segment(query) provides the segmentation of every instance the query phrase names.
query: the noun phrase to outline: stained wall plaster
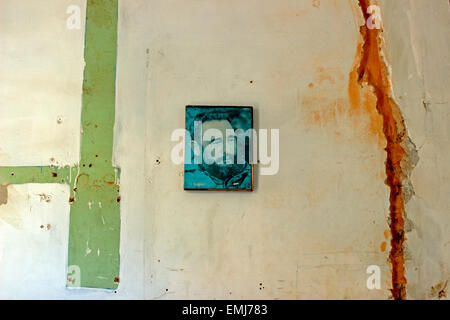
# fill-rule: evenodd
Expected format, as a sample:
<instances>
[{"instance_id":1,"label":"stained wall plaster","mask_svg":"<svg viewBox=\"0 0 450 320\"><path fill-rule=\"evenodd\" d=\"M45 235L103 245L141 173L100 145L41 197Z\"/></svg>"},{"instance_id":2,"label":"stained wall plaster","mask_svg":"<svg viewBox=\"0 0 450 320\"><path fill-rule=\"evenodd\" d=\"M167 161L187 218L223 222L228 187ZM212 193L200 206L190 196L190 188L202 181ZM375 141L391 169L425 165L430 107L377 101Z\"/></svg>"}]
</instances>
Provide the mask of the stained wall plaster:
<instances>
[{"instance_id":1,"label":"stained wall plaster","mask_svg":"<svg viewBox=\"0 0 450 320\"><path fill-rule=\"evenodd\" d=\"M70 290L65 288L65 272L61 271L66 261L67 247L69 192L64 185L42 184L8 186L8 203L0 206L0 296L6 298L38 298L103 299L126 298L164 299L169 298L323 298L388 299L391 295L391 267L389 263L389 189L386 185L384 140L376 125L380 121L375 110L358 109L352 113L349 92L349 75L354 67L363 19L357 1L226 1L138 1L119 1L119 18L115 139L113 163L121 168L121 203L120 284L117 292L88 289ZM415 194L406 206L406 273L408 298L438 298L448 279L448 167L449 114L448 109L448 49L448 2L416 0L385 1L381 1L387 55L392 69L393 91L411 137L418 147L420 161L410 176ZM48 99L35 99L33 104L20 102L43 91L40 85L9 81L12 75L28 78L30 70L19 66L0 69L0 76L6 97L17 91L31 93L18 100L4 98L2 128L1 165L47 165L52 157L57 163L71 164L77 161L78 141L82 69L83 31L75 32L49 25L46 16L58 17L54 23L65 25L65 3L40 0L34 7L13 7L12 1L2 1L3 9L15 8L17 21L26 21L43 35L27 45L33 53L46 46L58 52L62 63L72 63L64 78L73 82L69 93L54 104L56 112L45 109L60 90L56 83L42 81L52 93ZM171 164L171 131L183 126L185 104L247 104L255 106L257 128L280 128L280 171L276 176L256 176L257 188L253 194L233 194L187 193L182 190L182 168ZM382 289L371 291L366 288L366 267L378 264L382 271ZM41 53L39 63L51 66L42 72L43 79L52 77L51 69L61 70L52 54ZM64 121L65 134L46 134L60 114L68 114ZM0 37L11 49L20 47L28 36ZM29 52L3 53L6 57L30 59ZM52 195L51 202L41 201L41 193ZM22 31L17 25L5 24L11 30ZM53 44L47 40L58 36L61 41ZM27 263L23 262L21 252L27 252ZM61 137L69 138L70 143L61 143ZM42 147L43 136L50 140ZM20 122L28 114L29 122ZM23 136L36 137L30 141Z\"/></svg>"}]
</instances>

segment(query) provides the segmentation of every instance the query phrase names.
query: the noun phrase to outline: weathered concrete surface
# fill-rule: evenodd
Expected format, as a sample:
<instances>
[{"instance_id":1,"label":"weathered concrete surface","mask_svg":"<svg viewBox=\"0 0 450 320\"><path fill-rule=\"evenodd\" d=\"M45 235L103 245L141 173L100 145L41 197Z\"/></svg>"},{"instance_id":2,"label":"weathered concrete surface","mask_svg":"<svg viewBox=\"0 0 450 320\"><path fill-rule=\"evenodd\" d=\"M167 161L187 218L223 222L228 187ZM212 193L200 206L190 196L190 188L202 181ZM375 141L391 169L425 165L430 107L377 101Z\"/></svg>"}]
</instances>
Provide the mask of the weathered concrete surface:
<instances>
[{"instance_id":1,"label":"weathered concrete surface","mask_svg":"<svg viewBox=\"0 0 450 320\"><path fill-rule=\"evenodd\" d=\"M381 3L384 14L385 32L387 51L392 67L392 79L396 97L405 119L409 134L418 148L419 163L410 176L415 194L407 205L406 276L408 280L407 290L409 299L434 299L446 297L446 288L450 273L449 265L450 259L450 221L449 217L450 201L448 196L450 188L449 178L450 174L450 144L449 77L450 73L449 54L450 37L448 30L450 21L448 0L434 1L415 0L387 1Z\"/></svg>"},{"instance_id":2,"label":"weathered concrete surface","mask_svg":"<svg viewBox=\"0 0 450 320\"><path fill-rule=\"evenodd\" d=\"M358 65L358 50L362 40L359 27L364 23L358 1L272 1L138 0L120 2L114 164L121 167L121 258L120 285L117 293L94 290L68 290L64 288L67 235L46 232L46 221L68 229L68 220L52 221L68 216L67 198L56 196L63 186L45 185L8 186L8 203L0 206L0 296L7 298L176 298L257 298L284 299L323 298L388 299L391 294L391 271L389 261L389 188L384 182L386 152L381 117L373 107L375 102L369 88L355 101L353 75ZM441 50L448 41L448 1L402 1L382 1L387 54L392 68L393 89L411 138L418 146L420 161L410 177L416 194L407 204L408 227L414 228L406 237L406 263L407 293L410 298L437 298L448 278L448 167L448 84L448 51ZM274 176L256 176L256 190L252 194L192 193L182 191L182 167L173 165L170 159L172 130L184 126L184 108L186 104L243 104L256 106L256 128L280 128L280 172ZM48 164L55 150L61 150L60 136L50 141L51 151L36 147L31 154L19 153L24 148L34 148L34 144L21 145L23 138L6 130L2 135L3 165ZM368 291L366 267L377 264L382 270L381 290ZM30 214L27 188L34 188L31 194L52 194L51 204L59 207L47 209L46 197L35 196L40 213ZM8 105L31 117L34 126L40 123L32 112L38 108L8 100ZM11 115L4 116L1 121L10 121L17 132L30 132L29 127ZM8 79L12 70L26 77L26 70L0 68L0 79ZM83 65L80 59L67 77L81 76ZM28 14L27 19L47 29L46 21ZM65 6L51 6L61 12L61 23L65 24ZM39 90L33 85L27 88L14 84L15 91ZM34 235L36 245L30 248L24 239ZM73 112L69 103L63 103L61 111ZM19 252L27 252L28 262L23 264ZM53 260L41 259L41 252L48 252ZM36 16L48 9L37 7L33 9ZM75 156L65 158L68 164L79 161ZM20 46L21 37L12 38L14 46ZM80 90L66 100L81 98ZM45 98L37 110L46 110ZM77 49L82 60L82 43ZM28 276L39 271L40 277Z\"/></svg>"}]
</instances>

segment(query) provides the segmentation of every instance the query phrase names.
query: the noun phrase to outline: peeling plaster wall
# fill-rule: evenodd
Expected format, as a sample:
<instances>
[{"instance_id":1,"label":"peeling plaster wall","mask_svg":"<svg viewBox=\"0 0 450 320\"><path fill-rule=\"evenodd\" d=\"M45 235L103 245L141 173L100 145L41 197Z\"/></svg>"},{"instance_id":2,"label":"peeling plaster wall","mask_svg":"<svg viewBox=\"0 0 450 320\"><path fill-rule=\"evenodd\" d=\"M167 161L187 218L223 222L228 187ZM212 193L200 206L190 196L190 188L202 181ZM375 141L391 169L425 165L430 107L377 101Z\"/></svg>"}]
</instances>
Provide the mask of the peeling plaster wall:
<instances>
[{"instance_id":1,"label":"peeling plaster wall","mask_svg":"<svg viewBox=\"0 0 450 320\"><path fill-rule=\"evenodd\" d=\"M450 200L448 196L450 188L450 155L449 150L450 142L449 77L450 73L449 54L449 2L444 0L440 1L411 0L391 1L384 0L381 5L384 13L385 33L389 57L392 67L394 91L405 119L410 136L418 148L419 161L411 176L415 194L406 207L408 222L407 235L406 267L408 283L407 289L410 299L437 299L445 293L450 274L449 266L450 256Z\"/></svg>"},{"instance_id":2,"label":"peeling plaster wall","mask_svg":"<svg viewBox=\"0 0 450 320\"><path fill-rule=\"evenodd\" d=\"M121 168L121 248L120 284L117 292L87 289L69 290L64 287L69 209L66 185L10 185L0 189L0 298L38 298L103 299L126 298L165 299L199 298L338 299L389 299L391 284L389 257L389 189L385 184L385 143L378 113L371 107L371 95L363 96L360 108L353 109L349 93L349 73L354 67L363 19L356 0L278 1L135 0L119 2L119 17L115 140L114 163ZM420 162L411 177L416 195L407 203L408 224L406 262L409 298L435 298L449 276L448 161L449 120L448 103L448 2L444 0L383 0L382 4L387 52L392 66L393 89L410 135L419 150ZM56 163L69 164L78 162L84 27L79 31L65 29L66 5L79 4L85 9L85 1L33 1L33 5L3 0L0 5L0 64L0 165L32 165ZM188 104L254 105L256 128L280 128L280 170L276 176L262 176L256 172L254 193L183 192L183 168L170 162L172 130L184 127L184 106ZM366 289L366 267L377 264L382 270L381 290ZM15 9L15 20L5 13ZM56 123L59 115L65 116L63 124ZM25 21L27 28L13 21Z\"/></svg>"}]
</instances>

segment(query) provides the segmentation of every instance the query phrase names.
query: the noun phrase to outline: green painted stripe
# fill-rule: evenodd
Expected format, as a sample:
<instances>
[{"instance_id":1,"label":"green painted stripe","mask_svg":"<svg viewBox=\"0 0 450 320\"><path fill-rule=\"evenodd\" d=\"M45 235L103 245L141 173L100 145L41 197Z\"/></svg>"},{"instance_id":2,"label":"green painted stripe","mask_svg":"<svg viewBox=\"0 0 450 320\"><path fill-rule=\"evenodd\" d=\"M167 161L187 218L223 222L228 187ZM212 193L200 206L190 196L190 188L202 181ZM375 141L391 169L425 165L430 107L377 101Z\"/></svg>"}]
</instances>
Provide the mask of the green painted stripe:
<instances>
[{"instance_id":1,"label":"green painted stripe","mask_svg":"<svg viewBox=\"0 0 450 320\"><path fill-rule=\"evenodd\" d=\"M120 214L118 172L112 166L112 160L115 110L115 77L116 73L118 0L87 0L85 47L85 64L83 88L81 123L82 126L80 172L75 180L74 201L71 205L69 243L69 266L75 265L79 267L81 272L81 287L89 287L114 289L118 287L119 271Z\"/></svg>"},{"instance_id":2,"label":"green painted stripe","mask_svg":"<svg viewBox=\"0 0 450 320\"><path fill-rule=\"evenodd\" d=\"M70 184L71 176L70 174L71 168L69 167L35 166L37 167L0 167L0 184L13 184L36 183L51 183ZM71 178L74 179L75 175Z\"/></svg>"},{"instance_id":3,"label":"green painted stripe","mask_svg":"<svg viewBox=\"0 0 450 320\"><path fill-rule=\"evenodd\" d=\"M79 166L58 168L50 166L44 167L0 167L0 184L47 183L68 183L71 189L69 201L71 205L69 234L68 275L68 286L113 289L118 288L119 272L120 213L119 179L120 171L112 166L112 160L115 110L115 76L117 45L118 0L87 0L85 43L85 65L83 87L81 123L81 157Z\"/></svg>"}]
</instances>

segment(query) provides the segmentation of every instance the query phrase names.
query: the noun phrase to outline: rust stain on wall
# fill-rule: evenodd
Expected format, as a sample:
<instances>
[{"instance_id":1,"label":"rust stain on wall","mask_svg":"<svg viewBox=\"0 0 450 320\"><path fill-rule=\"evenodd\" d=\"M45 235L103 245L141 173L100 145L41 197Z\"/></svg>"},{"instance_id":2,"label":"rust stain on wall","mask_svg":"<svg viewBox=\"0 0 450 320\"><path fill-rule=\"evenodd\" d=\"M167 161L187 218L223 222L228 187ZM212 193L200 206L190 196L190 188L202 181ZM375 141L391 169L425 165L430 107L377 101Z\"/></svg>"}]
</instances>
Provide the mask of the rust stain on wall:
<instances>
[{"instance_id":1,"label":"rust stain on wall","mask_svg":"<svg viewBox=\"0 0 450 320\"><path fill-rule=\"evenodd\" d=\"M376 98L376 110L382 116L383 132L387 144L385 149L387 154L386 163L386 182L390 189L390 220L391 242L390 261L392 265L392 294L394 299L399 300L406 299L406 282L404 262L405 232L405 204L412 192L409 182L409 174L415 164L417 158L414 154L415 147L408 136L403 117L399 108L392 96L392 90L389 71L385 58L383 40L381 36L382 29L370 29L365 25L359 28L363 39L362 47L358 48L362 54L359 66L351 74L351 79L357 77L358 89L353 82L349 88L349 93L354 104L358 103L359 96L357 92L370 96L365 88L365 84L371 87ZM377 4L376 1L364 0L359 0L359 4L366 22L369 18L367 10L370 5Z\"/></svg>"},{"instance_id":2,"label":"rust stain on wall","mask_svg":"<svg viewBox=\"0 0 450 320\"><path fill-rule=\"evenodd\" d=\"M383 131L383 119L376 109L377 98L372 87L367 83L360 83L358 71L362 60L363 52L362 43L360 43L357 49L355 61L351 71L347 77L337 68L328 68L318 67L314 81L309 83L306 93L301 99L302 111L302 121L305 125L331 128L338 141L348 141L348 137L343 136L343 124L349 119L351 127L355 132L351 139L356 139L366 143L375 141L380 147L386 144L386 140ZM342 96L334 97L325 95L322 93L331 91L338 92L343 92Z\"/></svg>"},{"instance_id":3,"label":"rust stain on wall","mask_svg":"<svg viewBox=\"0 0 450 320\"><path fill-rule=\"evenodd\" d=\"M364 115L369 118L368 125L366 128L369 132L371 137L375 137L380 146L384 145L386 141L383 131L383 120L376 108L377 102L377 97L371 86L367 83L363 83L360 81L359 74L360 67L362 60L364 51L363 47L363 43L358 43L355 61L352 70L349 75L348 88L348 92L350 104L350 108L349 113L350 117L356 121L360 121L361 116Z\"/></svg>"},{"instance_id":4,"label":"rust stain on wall","mask_svg":"<svg viewBox=\"0 0 450 320\"><path fill-rule=\"evenodd\" d=\"M405 204L413 194L413 189L409 180L409 174L418 161L416 148L408 136L404 120L399 107L393 98L393 92L390 79L390 72L386 59L382 29L370 29L364 24L360 29L361 39L357 46L355 61L352 69L349 74L347 87L348 101L341 97L333 99L324 96L323 92L330 88L340 89L341 77L338 70L329 70L318 67L316 80L308 84L309 92L301 100L304 112L303 120L306 125L323 127L327 125L332 126L337 137L341 135L338 124L339 117L348 117L352 122L352 128L362 133L356 135L366 139L374 139L380 147L384 147L387 154L385 165L386 184L390 187L390 230L391 239L390 262L392 266L392 294L394 299L406 299L406 281L404 263L405 231ZM370 5L377 5L376 0L357 0L366 22L369 17L367 10ZM387 243L380 246L381 251L385 251Z\"/></svg>"},{"instance_id":5,"label":"rust stain on wall","mask_svg":"<svg viewBox=\"0 0 450 320\"><path fill-rule=\"evenodd\" d=\"M302 107L302 123L308 126L313 126L322 127L329 125L333 128L336 136L340 136L340 131L338 127L338 118L346 116L346 100L342 97L333 98L323 94L324 92L328 92L331 90L336 90L336 92L341 92L345 90L342 84L345 77L338 69L332 69L319 66L316 69L314 81L309 83L306 93L299 101Z\"/></svg>"},{"instance_id":6,"label":"rust stain on wall","mask_svg":"<svg viewBox=\"0 0 450 320\"><path fill-rule=\"evenodd\" d=\"M442 299L447 297L447 290L448 280L444 282L443 282L431 287L431 291L430 296L432 298Z\"/></svg>"}]
</instances>

